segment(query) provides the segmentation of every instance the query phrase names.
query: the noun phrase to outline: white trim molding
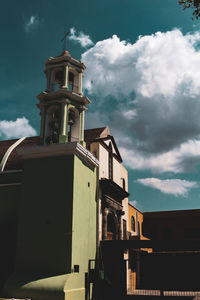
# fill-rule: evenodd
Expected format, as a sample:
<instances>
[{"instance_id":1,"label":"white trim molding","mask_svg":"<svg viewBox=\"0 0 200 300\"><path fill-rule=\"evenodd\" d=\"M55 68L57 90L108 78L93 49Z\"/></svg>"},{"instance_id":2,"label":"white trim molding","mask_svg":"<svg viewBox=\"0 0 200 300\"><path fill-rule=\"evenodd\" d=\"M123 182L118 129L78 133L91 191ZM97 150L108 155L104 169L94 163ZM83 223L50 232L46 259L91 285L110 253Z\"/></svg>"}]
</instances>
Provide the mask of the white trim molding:
<instances>
[{"instance_id":1,"label":"white trim molding","mask_svg":"<svg viewBox=\"0 0 200 300\"><path fill-rule=\"evenodd\" d=\"M14 183L4 183L0 184L0 187L9 186L15 186L22 185L22 183L18 183L20 182L16 183L18 182ZM0 297L0 299L1 299L1 298Z\"/></svg>"},{"instance_id":2,"label":"white trim molding","mask_svg":"<svg viewBox=\"0 0 200 300\"><path fill-rule=\"evenodd\" d=\"M5 154L4 155L1 161L0 166L0 173L2 173L3 172L7 161L9 157L12 152L25 138L26 137L22 137L9 147Z\"/></svg>"},{"instance_id":3,"label":"white trim molding","mask_svg":"<svg viewBox=\"0 0 200 300\"><path fill-rule=\"evenodd\" d=\"M38 146L38 145L33 146L29 147L19 148L17 150L18 154L24 159L50 157L68 155L75 154L89 165L93 167L98 167L99 165L99 161L86 149L80 144L77 142L68 142L70 143L55 144Z\"/></svg>"}]
</instances>

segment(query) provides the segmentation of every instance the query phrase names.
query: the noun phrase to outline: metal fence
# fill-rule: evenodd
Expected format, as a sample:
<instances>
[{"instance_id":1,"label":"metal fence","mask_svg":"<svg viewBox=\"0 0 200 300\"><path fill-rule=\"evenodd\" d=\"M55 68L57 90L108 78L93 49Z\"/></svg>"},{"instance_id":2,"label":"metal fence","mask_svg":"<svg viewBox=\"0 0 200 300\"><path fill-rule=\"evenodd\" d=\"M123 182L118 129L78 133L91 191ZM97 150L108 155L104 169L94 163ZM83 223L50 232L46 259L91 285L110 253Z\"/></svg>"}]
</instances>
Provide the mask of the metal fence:
<instances>
[{"instance_id":1,"label":"metal fence","mask_svg":"<svg viewBox=\"0 0 200 300\"><path fill-rule=\"evenodd\" d=\"M127 291L127 295L132 295L149 296L170 296L188 297L192 297L197 300L197 299L200 300L200 291L172 291L154 290L148 290L136 289L132 290L128 289Z\"/></svg>"}]
</instances>

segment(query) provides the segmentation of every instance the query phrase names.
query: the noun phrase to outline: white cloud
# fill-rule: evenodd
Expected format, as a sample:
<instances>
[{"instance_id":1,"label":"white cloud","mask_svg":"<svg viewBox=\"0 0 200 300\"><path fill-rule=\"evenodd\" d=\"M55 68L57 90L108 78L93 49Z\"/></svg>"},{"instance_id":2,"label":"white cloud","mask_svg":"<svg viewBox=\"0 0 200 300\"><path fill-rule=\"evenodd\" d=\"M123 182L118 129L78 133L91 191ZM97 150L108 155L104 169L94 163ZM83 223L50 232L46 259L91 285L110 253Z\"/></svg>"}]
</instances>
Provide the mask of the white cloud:
<instances>
[{"instance_id":1,"label":"white cloud","mask_svg":"<svg viewBox=\"0 0 200 300\"><path fill-rule=\"evenodd\" d=\"M31 29L36 28L38 24L39 23L38 18L37 16L32 15L28 21L26 22L25 27L24 26L26 32L29 32L30 30Z\"/></svg>"},{"instance_id":2,"label":"white cloud","mask_svg":"<svg viewBox=\"0 0 200 300\"><path fill-rule=\"evenodd\" d=\"M197 188L197 186L198 186L196 182L190 182L185 180L175 179L171 179L161 180L157 178L147 178L143 179L139 179L136 181L146 186L157 189L166 194L171 194L177 196L185 196L191 188Z\"/></svg>"},{"instance_id":3,"label":"white cloud","mask_svg":"<svg viewBox=\"0 0 200 300\"><path fill-rule=\"evenodd\" d=\"M28 120L24 117L20 118L17 118L16 121L8 121L6 120L0 121L0 135L1 137L10 138L19 138L23 137L32 136L36 135L36 132L34 128L29 124L29 120Z\"/></svg>"},{"instance_id":4,"label":"white cloud","mask_svg":"<svg viewBox=\"0 0 200 300\"><path fill-rule=\"evenodd\" d=\"M127 158L126 161L131 161L134 168L149 169L160 172L171 171L176 173L183 170L188 170L200 161L197 150L191 150L194 148L199 150L200 128L199 116L200 112L200 52L195 49L200 40L200 36L198 32L183 35L179 28L164 33L160 32L147 36L142 36L133 44L120 40L116 35L105 40L97 42L93 47L83 53L81 59L87 66L84 79L84 89L95 98L99 113L103 112L105 120L110 119L109 125L117 133L118 141L124 133L125 141L128 137L128 143L122 141L121 148ZM112 111L104 108L111 95L112 99Z\"/></svg>"},{"instance_id":5,"label":"white cloud","mask_svg":"<svg viewBox=\"0 0 200 300\"><path fill-rule=\"evenodd\" d=\"M95 46L86 51L82 56L82 60L86 63L87 67L84 83L89 92L92 93L100 90L103 97L110 94L116 96L120 93L126 96L134 91L145 97L151 97L157 94L167 96L173 96L176 91L184 84L191 80L190 85L188 88L191 93L198 94L200 90L200 87L197 80L200 73L198 66L200 59L200 53L195 51L194 46L200 37L199 33L183 35L180 30L176 29L165 33L158 32L153 35L140 37L134 44L127 43L126 41L122 41L115 35L108 39L97 42Z\"/></svg>"},{"instance_id":6,"label":"white cloud","mask_svg":"<svg viewBox=\"0 0 200 300\"><path fill-rule=\"evenodd\" d=\"M148 156L143 153L131 148L127 139L123 142L119 140L119 145L121 144L120 148L120 152L127 167L131 169L136 169L141 170L150 169L154 173L158 173L169 172L178 173L194 171L196 164L200 164L200 141L191 140L170 151L163 153L150 155ZM126 144L125 147L121 143ZM128 144L130 148L128 150Z\"/></svg>"},{"instance_id":7,"label":"white cloud","mask_svg":"<svg viewBox=\"0 0 200 300\"><path fill-rule=\"evenodd\" d=\"M132 109L133 110L122 111L122 113L126 119L127 118L129 120L130 120L137 116L137 114L136 110Z\"/></svg>"},{"instance_id":8,"label":"white cloud","mask_svg":"<svg viewBox=\"0 0 200 300\"><path fill-rule=\"evenodd\" d=\"M92 45L94 44L90 38L89 35L86 35L82 32L81 31L76 34L76 30L73 28L70 29L70 34L69 39L77 42L83 47L93 46Z\"/></svg>"},{"instance_id":9,"label":"white cloud","mask_svg":"<svg viewBox=\"0 0 200 300\"><path fill-rule=\"evenodd\" d=\"M129 203L136 207L138 204L136 200L132 200L134 201L129 201Z\"/></svg>"}]
</instances>

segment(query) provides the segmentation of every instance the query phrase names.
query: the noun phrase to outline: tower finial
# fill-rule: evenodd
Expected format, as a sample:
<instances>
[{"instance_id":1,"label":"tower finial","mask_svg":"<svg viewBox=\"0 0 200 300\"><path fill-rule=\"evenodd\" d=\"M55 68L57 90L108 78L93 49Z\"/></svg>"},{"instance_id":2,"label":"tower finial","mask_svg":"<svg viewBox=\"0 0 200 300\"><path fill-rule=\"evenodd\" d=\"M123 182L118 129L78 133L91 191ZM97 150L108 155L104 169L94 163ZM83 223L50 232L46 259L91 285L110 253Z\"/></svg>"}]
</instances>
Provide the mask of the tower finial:
<instances>
[{"instance_id":1,"label":"tower finial","mask_svg":"<svg viewBox=\"0 0 200 300\"><path fill-rule=\"evenodd\" d=\"M66 41L67 37L70 33L70 29L69 31L65 31L64 36L61 40L62 42L63 40L63 51L67 50L66 49Z\"/></svg>"}]
</instances>

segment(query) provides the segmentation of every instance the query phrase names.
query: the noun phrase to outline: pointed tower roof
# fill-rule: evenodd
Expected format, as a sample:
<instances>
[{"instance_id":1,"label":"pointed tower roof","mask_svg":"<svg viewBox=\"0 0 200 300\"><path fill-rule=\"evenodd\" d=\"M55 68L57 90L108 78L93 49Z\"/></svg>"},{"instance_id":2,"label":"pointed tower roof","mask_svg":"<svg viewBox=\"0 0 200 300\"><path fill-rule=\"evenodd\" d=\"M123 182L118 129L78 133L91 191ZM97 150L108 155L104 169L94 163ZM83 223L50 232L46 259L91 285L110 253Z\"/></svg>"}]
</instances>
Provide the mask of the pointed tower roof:
<instances>
[{"instance_id":1,"label":"pointed tower roof","mask_svg":"<svg viewBox=\"0 0 200 300\"><path fill-rule=\"evenodd\" d=\"M70 56L71 57L70 53L66 50L64 51L59 55L55 57L66 56Z\"/></svg>"}]
</instances>

